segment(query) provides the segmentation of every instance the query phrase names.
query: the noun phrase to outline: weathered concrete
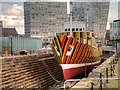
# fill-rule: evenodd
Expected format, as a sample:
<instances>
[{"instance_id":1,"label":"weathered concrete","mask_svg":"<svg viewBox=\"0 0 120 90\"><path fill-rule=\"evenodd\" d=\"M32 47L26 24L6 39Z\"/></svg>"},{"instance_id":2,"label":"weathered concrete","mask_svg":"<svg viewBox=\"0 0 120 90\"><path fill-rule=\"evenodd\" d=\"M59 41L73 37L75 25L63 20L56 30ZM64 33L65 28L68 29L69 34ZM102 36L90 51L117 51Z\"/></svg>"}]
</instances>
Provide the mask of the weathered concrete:
<instances>
[{"instance_id":1,"label":"weathered concrete","mask_svg":"<svg viewBox=\"0 0 120 90\"><path fill-rule=\"evenodd\" d=\"M42 88L47 87L63 79L61 67L59 65L56 60L54 60L53 56L49 55L45 54L47 55L27 55L17 56L5 57L1 57L0 59L0 63L2 67L1 66L2 82L2 86L0 87L7 89L11 88L15 89L20 88ZM45 58L47 59L42 59Z\"/></svg>"},{"instance_id":2,"label":"weathered concrete","mask_svg":"<svg viewBox=\"0 0 120 90\"><path fill-rule=\"evenodd\" d=\"M81 82L79 82L70 89L72 90L72 88L88 88L92 81L90 78L99 78L100 72L101 74L101 70L102 68L106 69L104 68L110 66L110 64L113 60L115 58L115 54L113 55L109 58L96 68L92 70L92 71L88 76L88 78L84 78L81 80L79 81Z\"/></svg>"}]
</instances>

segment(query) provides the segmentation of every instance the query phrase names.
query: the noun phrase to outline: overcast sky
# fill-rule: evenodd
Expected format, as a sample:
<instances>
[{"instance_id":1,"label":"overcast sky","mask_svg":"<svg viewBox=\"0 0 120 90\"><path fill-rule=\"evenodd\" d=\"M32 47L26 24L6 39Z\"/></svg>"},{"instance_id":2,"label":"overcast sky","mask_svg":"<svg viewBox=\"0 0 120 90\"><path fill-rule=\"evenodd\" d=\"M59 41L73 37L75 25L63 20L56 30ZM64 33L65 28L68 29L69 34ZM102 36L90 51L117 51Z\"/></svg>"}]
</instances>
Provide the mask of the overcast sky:
<instances>
[{"instance_id":1,"label":"overcast sky","mask_svg":"<svg viewBox=\"0 0 120 90\"><path fill-rule=\"evenodd\" d=\"M3 3L0 4L0 9L1 7L0 12L1 12L0 15L0 20L4 21L3 22L4 27L15 27L19 34L24 34L24 18L23 14L24 16L23 2L27 0L1 0ZM118 1L120 1L120 0L111 0L110 7L109 16L108 18L108 22L110 22L111 22L116 19L118 19ZM40 0L43 1L69 1L67 0ZM109 28L109 23L108 23L107 27L108 30ZM81 1L79 0L71 0L74 1ZM87 0L83 0L86 1L87 1ZM89 1L91 0L88 0Z\"/></svg>"}]
</instances>

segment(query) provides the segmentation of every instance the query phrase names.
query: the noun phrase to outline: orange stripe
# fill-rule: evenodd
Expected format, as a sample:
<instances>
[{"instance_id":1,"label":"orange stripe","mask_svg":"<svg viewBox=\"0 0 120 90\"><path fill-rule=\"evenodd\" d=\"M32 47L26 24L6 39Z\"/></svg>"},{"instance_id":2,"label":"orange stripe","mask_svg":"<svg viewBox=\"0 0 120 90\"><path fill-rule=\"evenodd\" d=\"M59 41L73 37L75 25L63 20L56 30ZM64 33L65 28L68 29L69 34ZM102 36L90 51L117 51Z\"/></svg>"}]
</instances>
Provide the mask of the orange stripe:
<instances>
[{"instance_id":1,"label":"orange stripe","mask_svg":"<svg viewBox=\"0 0 120 90\"><path fill-rule=\"evenodd\" d=\"M74 60L77 54L80 44L81 43L77 43L77 45L73 55L71 60L70 63L74 63Z\"/></svg>"},{"instance_id":2,"label":"orange stripe","mask_svg":"<svg viewBox=\"0 0 120 90\"><path fill-rule=\"evenodd\" d=\"M73 45L75 49L76 39L77 38L73 38L72 45L72 47ZM72 53L69 57L68 55L67 62L68 65L70 62L70 60L72 56ZM74 52L74 51L73 50L73 52Z\"/></svg>"},{"instance_id":3,"label":"orange stripe","mask_svg":"<svg viewBox=\"0 0 120 90\"><path fill-rule=\"evenodd\" d=\"M89 44L87 50L87 55L86 60L87 58L86 63L89 61L88 55L89 57Z\"/></svg>"},{"instance_id":4,"label":"orange stripe","mask_svg":"<svg viewBox=\"0 0 120 90\"><path fill-rule=\"evenodd\" d=\"M86 49L86 45L84 43L84 48L82 52L81 58L81 62L79 63L82 63L84 59L85 49Z\"/></svg>"},{"instance_id":5,"label":"orange stripe","mask_svg":"<svg viewBox=\"0 0 120 90\"><path fill-rule=\"evenodd\" d=\"M81 48L80 43L77 44L79 44L78 48L76 52L76 54L74 58L74 65L75 63L75 62L79 53L81 52L79 52L80 50L80 46Z\"/></svg>"},{"instance_id":6,"label":"orange stripe","mask_svg":"<svg viewBox=\"0 0 120 90\"><path fill-rule=\"evenodd\" d=\"M73 47L76 43L76 38L74 38L73 41L72 45Z\"/></svg>"},{"instance_id":7,"label":"orange stripe","mask_svg":"<svg viewBox=\"0 0 120 90\"><path fill-rule=\"evenodd\" d=\"M84 53L82 62L80 63L84 63L86 58L86 53L87 45L85 45Z\"/></svg>"},{"instance_id":8,"label":"orange stripe","mask_svg":"<svg viewBox=\"0 0 120 90\"><path fill-rule=\"evenodd\" d=\"M76 64L78 64L78 62L81 52L82 54L82 49L83 45L81 45L79 50L78 53L78 54L74 62Z\"/></svg>"},{"instance_id":9,"label":"orange stripe","mask_svg":"<svg viewBox=\"0 0 120 90\"><path fill-rule=\"evenodd\" d=\"M84 59L85 60L81 63L87 63L87 58L88 54L87 56L88 52L88 45L86 45L86 49Z\"/></svg>"},{"instance_id":10,"label":"orange stripe","mask_svg":"<svg viewBox=\"0 0 120 90\"><path fill-rule=\"evenodd\" d=\"M78 43L77 42L75 48L71 57L70 63L73 64L73 59L75 56L76 51L78 47Z\"/></svg>"},{"instance_id":11,"label":"orange stripe","mask_svg":"<svg viewBox=\"0 0 120 90\"><path fill-rule=\"evenodd\" d=\"M86 54L85 56L86 50L86 44L85 47L83 51L85 53L82 54L82 58L81 63L83 63L85 59Z\"/></svg>"},{"instance_id":12,"label":"orange stripe","mask_svg":"<svg viewBox=\"0 0 120 90\"><path fill-rule=\"evenodd\" d=\"M68 38L65 48L63 53L62 62L64 65L65 60L64 60L66 56L66 54L68 50L68 48L72 39L73 38Z\"/></svg>"},{"instance_id":13,"label":"orange stripe","mask_svg":"<svg viewBox=\"0 0 120 90\"><path fill-rule=\"evenodd\" d=\"M85 47L83 43L82 42L83 45L82 52L79 59L80 59L79 62L80 64L81 62L83 58L82 59L83 55L84 51L83 53Z\"/></svg>"},{"instance_id":14,"label":"orange stripe","mask_svg":"<svg viewBox=\"0 0 120 90\"><path fill-rule=\"evenodd\" d=\"M70 58L72 56L68 56L67 59L66 64L69 64Z\"/></svg>"},{"instance_id":15,"label":"orange stripe","mask_svg":"<svg viewBox=\"0 0 120 90\"><path fill-rule=\"evenodd\" d=\"M80 55L78 59L78 64L81 60L81 56L83 51L84 44L81 44L81 46L80 51L81 51Z\"/></svg>"},{"instance_id":16,"label":"orange stripe","mask_svg":"<svg viewBox=\"0 0 120 90\"><path fill-rule=\"evenodd\" d=\"M90 53L91 55L90 50L90 44L89 46L89 52L88 50L89 53L88 58L89 58L88 62L90 62Z\"/></svg>"},{"instance_id":17,"label":"orange stripe","mask_svg":"<svg viewBox=\"0 0 120 90\"><path fill-rule=\"evenodd\" d=\"M65 42L66 36L67 35L62 35L62 42L61 40L62 48L63 48Z\"/></svg>"}]
</instances>

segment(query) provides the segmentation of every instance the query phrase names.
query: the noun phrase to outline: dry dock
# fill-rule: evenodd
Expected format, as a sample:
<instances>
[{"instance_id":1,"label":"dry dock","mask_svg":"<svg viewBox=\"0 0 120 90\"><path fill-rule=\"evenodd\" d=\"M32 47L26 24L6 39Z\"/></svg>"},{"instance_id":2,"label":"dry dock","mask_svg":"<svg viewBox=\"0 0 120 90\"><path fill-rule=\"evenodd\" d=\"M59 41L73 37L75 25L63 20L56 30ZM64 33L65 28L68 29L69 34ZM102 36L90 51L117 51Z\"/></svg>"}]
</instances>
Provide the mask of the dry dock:
<instances>
[{"instance_id":1,"label":"dry dock","mask_svg":"<svg viewBox=\"0 0 120 90\"><path fill-rule=\"evenodd\" d=\"M1 88L5 90L10 89L12 90L19 89L21 90L27 88L36 88L40 90L41 88L45 88L50 86L54 84L59 82L59 81L63 80L63 76L61 68L54 58L53 55L43 54L45 55L30 55L18 56L6 57L0 58L0 62L2 70L1 71L2 77L2 81Z\"/></svg>"},{"instance_id":2,"label":"dry dock","mask_svg":"<svg viewBox=\"0 0 120 90\"><path fill-rule=\"evenodd\" d=\"M73 86L70 90L81 89L79 88L86 90L94 90L94 88L99 88L100 90L101 86L103 90L105 89L106 90L112 89L116 90L120 90L120 73L119 73L120 71L119 66L120 62L120 58L118 57L117 59L115 56L115 54L113 55L109 58L103 62L103 63L94 69L93 69L91 73L90 72L87 78L84 78L80 80L78 80L79 82ZM106 77L106 68L108 68L108 77ZM112 67L112 72L111 69L111 65L115 67ZM106 82L107 79L105 78L108 78L108 82ZM101 76L103 78L100 78L100 74ZM112 73L112 77L111 75ZM102 84L101 82L102 80Z\"/></svg>"}]
</instances>

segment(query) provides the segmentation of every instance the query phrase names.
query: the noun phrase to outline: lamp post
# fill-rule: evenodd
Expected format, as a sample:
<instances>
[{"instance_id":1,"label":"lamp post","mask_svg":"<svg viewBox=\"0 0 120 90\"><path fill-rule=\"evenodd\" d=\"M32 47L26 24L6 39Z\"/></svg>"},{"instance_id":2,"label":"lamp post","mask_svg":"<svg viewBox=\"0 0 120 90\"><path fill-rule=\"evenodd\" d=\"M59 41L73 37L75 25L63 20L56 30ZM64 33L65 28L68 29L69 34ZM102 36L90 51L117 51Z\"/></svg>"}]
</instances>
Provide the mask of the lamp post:
<instances>
[{"instance_id":1,"label":"lamp post","mask_svg":"<svg viewBox=\"0 0 120 90\"><path fill-rule=\"evenodd\" d=\"M117 53L117 34L115 34L115 38L116 44L116 55Z\"/></svg>"},{"instance_id":2,"label":"lamp post","mask_svg":"<svg viewBox=\"0 0 120 90\"><path fill-rule=\"evenodd\" d=\"M13 55L12 48L12 37L10 38L11 40L11 55Z\"/></svg>"}]
</instances>

